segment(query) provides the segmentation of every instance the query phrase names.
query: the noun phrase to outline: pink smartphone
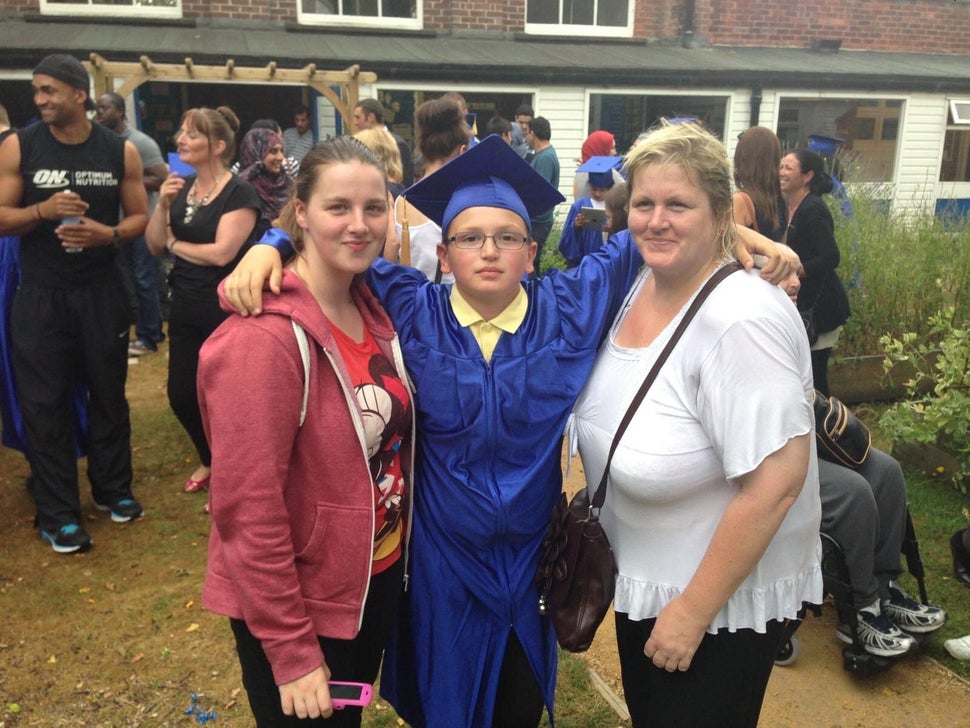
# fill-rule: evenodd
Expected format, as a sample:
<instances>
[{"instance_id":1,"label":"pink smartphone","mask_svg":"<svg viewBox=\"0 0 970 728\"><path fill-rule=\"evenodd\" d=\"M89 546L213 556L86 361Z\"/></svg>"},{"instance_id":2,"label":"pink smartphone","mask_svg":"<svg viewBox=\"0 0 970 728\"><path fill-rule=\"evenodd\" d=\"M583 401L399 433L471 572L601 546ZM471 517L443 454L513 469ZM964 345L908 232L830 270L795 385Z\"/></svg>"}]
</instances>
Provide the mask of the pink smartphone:
<instances>
[{"instance_id":1,"label":"pink smartphone","mask_svg":"<svg viewBox=\"0 0 970 728\"><path fill-rule=\"evenodd\" d=\"M336 710L340 710L348 706L366 706L370 704L372 697L373 690L371 685L362 683L348 682L329 682L329 689L333 707Z\"/></svg>"}]
</instances>

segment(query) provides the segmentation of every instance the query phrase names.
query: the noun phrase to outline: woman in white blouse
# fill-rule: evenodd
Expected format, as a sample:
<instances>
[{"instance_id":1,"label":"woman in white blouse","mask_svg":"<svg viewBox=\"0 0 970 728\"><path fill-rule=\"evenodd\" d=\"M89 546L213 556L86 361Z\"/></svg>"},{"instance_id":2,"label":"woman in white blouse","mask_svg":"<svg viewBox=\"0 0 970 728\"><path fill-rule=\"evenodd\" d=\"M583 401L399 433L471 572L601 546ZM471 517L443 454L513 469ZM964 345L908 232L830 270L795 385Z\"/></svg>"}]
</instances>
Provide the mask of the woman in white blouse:
<instances>
[{"instance_id":1,"label":"woman in white blouse","mask_svg":"<svg viewBox=\"0 0 970 728\"><path fill-rule=\"evenodd\" d=\"M785 622L805 603L821 601L818 530L820 512L810 396L812 388L810 356L802 322L783 291L749 272L730 275L713 291L673 351L620 442L612 463L609 488L602 518L618 559L615 617L624 689L634 726L755 726ZM629 229L646 263L599 354L593 373L574 408L580 451L591 484L598 483L617 426L639 386L705 280L729 260L734 241L730 166L722 143L695 123L661 126L628 154Z\"/></svg>"}]
</instances>

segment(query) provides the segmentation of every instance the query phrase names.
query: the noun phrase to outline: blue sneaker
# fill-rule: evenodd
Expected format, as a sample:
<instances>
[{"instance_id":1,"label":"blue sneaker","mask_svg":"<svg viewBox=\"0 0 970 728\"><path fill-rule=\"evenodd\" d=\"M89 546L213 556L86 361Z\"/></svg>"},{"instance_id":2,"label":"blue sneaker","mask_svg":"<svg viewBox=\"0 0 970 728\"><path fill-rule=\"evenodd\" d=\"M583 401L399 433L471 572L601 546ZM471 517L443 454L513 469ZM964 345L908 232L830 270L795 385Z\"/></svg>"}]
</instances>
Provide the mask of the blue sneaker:
<instances>
[{"instance_id":1,"label":"blue sneaker","mask_svg":"<svg viewBox=\"0 0 970 728\"><path fill-rule=\"evenodd\" d=\"M67 524L55 530L41 530L40 535L51 544L54 551L58 553L70 553L89 550L92 544L91 536L79 524Z\"/></svg>"},{"instance_id":2,"label":"blue sneaker","mask_svg":"<svg viewBox=\"0 0 970 728\"><path fill-rule=\"evenodd\" d=\"M112 521L119 523L129 522L142 516L143 510L140 504L134 498L127 498L118 501L111 505L107 505L95 503L96 508L103 511L110 511Z\"/></svg>"}]
</instances>

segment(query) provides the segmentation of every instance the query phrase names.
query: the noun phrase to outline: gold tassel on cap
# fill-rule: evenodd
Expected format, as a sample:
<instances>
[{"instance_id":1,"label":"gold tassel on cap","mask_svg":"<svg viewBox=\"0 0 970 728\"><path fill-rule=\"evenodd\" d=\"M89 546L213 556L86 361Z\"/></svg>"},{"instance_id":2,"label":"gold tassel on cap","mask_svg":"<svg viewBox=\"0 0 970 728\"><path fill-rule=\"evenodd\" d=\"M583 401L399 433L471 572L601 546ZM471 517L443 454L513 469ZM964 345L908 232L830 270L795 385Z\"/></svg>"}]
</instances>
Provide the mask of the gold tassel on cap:
<instances>
[{"instance_id":1,"label":"gold tassel on cap","mask_svg":"<svg viewBox=\"0 0 970 728\"><path fill-rule=\"evenodd\" d=\"M401 233L399 243L400 244L399 255L400 263L407 266L411 266L410 242L409 225L407 215L408 204L406 199L402 198L404 208Z\"/></svg>"}]
</instances>

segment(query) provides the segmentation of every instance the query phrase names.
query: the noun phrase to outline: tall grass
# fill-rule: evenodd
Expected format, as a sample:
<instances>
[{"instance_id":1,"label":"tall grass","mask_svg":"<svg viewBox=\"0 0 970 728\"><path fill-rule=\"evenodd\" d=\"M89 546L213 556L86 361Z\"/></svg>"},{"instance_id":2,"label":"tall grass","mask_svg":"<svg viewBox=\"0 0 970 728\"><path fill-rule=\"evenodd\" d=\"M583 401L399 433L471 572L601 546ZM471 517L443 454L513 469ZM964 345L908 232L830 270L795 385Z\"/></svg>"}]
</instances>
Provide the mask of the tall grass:
<instances>
[{"instance_id":1,"label":"tall grass","mask_svg":"<svg viewBox=\"0 0 970 728\"><path fill-rule=\"evenodd\" d=\"M966 291L970 276L970 221L940 218L930 213L891 214L877 192L854 189L850 195L854 216L849 220L832 204L836 233L842 256L839 273L848 291L852 314L845 326L836 351L837 356L846 357L880 353L879 337L888 333L899 339L904 332L927 333L929 316L947 305L955 305L954 325L970 326L970 293Z\"/></svg>"}]
</instances>

